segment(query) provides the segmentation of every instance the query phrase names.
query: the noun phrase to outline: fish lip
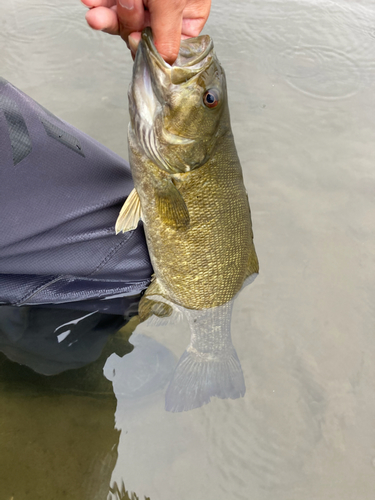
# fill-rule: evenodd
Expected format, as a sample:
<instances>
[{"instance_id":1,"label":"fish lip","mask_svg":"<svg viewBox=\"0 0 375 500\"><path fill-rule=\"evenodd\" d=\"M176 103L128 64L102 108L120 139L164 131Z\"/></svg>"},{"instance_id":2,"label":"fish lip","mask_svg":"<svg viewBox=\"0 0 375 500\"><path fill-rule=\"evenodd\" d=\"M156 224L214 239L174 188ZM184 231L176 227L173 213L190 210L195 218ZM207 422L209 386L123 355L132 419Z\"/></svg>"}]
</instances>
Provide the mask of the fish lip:
<instances>
[{"instance_id":1,"label":"fish lip","mask_svg":"<svg viewBox=\"0 0 375 500\"><path fill-rule=\"evenodd\" d=\"M142 32L142 40L151 54L154 56L156 61L161 68L162 69L170 69L171 67L161 56L159 52L157 50L153 42L153 38L151 28L147 27Z\"/></svg>"},{"instance_id":2,"label":"fish lip","mask_svg":"<svg viewBox=\"0 0 375 500\"><path fill-rule=\"evenodd\" d=\"M193 59L182 66L173 66L183 68L192 67L198 64L203 60L207 58L207 57L213 50L214 46L213 42L211 38L209 38L209 42L204 50Z\"/></svg>"},{"instance_id":3,"label":"fish lip","mask_svg":"<svg viewBox=\"0 0 375 500\"><path fill-rule=\"evenodd\" d=\"M154 57L159 66L163 70L170 70L173 68L186 68L194 66L198 64L208 56L210 52L212 52L214 46L211 38L210 37L209 42L204 50L194 58L190 61L184 64L179 66L174 63L173 65L168 64L161 56L155 46L153 42L153 37L152 33L151 28L148 27L143 30L142 35L142 39L148 49Z\"/></svg>"}]
</instances>

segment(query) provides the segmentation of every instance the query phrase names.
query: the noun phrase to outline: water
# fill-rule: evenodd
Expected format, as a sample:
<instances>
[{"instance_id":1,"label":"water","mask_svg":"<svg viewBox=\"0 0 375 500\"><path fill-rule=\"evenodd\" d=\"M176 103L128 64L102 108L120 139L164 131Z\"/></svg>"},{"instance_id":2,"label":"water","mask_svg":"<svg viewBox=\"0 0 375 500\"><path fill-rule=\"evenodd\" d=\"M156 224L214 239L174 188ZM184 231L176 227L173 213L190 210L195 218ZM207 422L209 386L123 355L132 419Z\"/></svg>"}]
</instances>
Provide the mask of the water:
<instances>
[{"instance_id":1,"label":"water","mask_svg":"<svg viewBox=\"0 0 375 500\"><path fill-rule=\"evenodd\" d=\"M2 371L0 489L2 498L105 499L111 485L124 483L127 490L154 500L170 500L178 498L277 500L372 500L375 483L375 413L373 382L375 378L374 297L374 176L372 148L375 125L375 8L371 1L237 1L234 5L216 1L205 32L212 35L220 61L226 70L233 130L251 203L256 247L261 267L260 276L235 300L231 335L241 361L247 389L245 397L234 401L213 399L210 404L194 411L178 414L164 412L165 380L190 340L188 323L157 328L147 324L139 326L130 341L137 347L123 358L130 348L109 346L86 373L72 372L56 386L28 377L7 365ZM126 93L131 74L131 59L121 40L86 29L83 6L72 0L58 5L40 0L31 8L22 0L1 4L0 35L1 75L59 116L127 158L126 129L128 119ZM128 359L136 368L131 384L124 383Z\"/></svg>"}]
</instances>

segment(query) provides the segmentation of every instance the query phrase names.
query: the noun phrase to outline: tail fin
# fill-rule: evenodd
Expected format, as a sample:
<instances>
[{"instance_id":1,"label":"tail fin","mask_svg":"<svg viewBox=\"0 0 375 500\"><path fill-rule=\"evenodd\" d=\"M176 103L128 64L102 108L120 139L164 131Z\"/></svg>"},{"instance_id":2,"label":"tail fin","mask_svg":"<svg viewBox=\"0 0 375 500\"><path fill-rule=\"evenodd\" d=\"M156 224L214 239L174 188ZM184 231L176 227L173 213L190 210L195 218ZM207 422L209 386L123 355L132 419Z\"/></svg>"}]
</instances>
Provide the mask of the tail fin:
<instances>
[{"instance_id":1,"label":"tail fin","mask_svg":"<svg viewBox=\"0 0 375 500\"><path fill-rule=\"evenodd\" d=\"M165 404L165 410L173 412L178 412L185 411L200 407L210 401L211 397L215 396L224 399L228 398L235 399L244 396L246 389L241 365L234 347L232 346L226 350L216 354L214 352L204 353L199 352L190 345L184 353L175 369L173 376L166 393Z\"/></svg>"}]
</instances>

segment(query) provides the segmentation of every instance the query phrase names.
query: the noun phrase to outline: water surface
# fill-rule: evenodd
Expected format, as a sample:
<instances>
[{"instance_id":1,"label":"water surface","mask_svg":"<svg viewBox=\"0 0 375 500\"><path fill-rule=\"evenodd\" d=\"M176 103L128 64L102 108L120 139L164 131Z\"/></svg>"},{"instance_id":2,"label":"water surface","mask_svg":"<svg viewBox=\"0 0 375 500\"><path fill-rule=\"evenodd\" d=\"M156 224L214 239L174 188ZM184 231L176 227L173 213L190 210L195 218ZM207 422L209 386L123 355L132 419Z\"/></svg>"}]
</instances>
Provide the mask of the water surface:
<instances>
[{"instance_id":1,"label":"water surface","mask_svg":"<svg viewBox=\"0 0 375 500\"><path fill-rule=\"evenodd\" d=\"M147 323L138 327L131 341L136 348L126 356L124 350L103 351L94 385L109 383L101 397L86 385L80 393L71 390L82 377L72 375L72 380L42 389L43 382L21 383L15 367L2 370L1 417L1 472L0 490L2 498L104 499L117 497L108 491L115 483L152 500L192 499L281 500L372 500L375 487L375 409L374 262L375 178L373 162L375 123L375 7L371 1L238 1L230 3L216 0L205 31L213 37L218 56L227 73L232 125L251 203L255 242L262 272L255 282L241 293L234 306L231 334L242 364L247 390L244 399L214 400L208 405L190 412L175 414L164 412L165 378L189 342L188 323L155 328ZM1 5L0 34L0 67L3 76L60 117L78 127L126 158L127 88L131 75L131 59L122 41L86 28L83 7L75 0L59 4L38 0L32 7L23 0L13 0Z\"/></svg>"}]
</instances>

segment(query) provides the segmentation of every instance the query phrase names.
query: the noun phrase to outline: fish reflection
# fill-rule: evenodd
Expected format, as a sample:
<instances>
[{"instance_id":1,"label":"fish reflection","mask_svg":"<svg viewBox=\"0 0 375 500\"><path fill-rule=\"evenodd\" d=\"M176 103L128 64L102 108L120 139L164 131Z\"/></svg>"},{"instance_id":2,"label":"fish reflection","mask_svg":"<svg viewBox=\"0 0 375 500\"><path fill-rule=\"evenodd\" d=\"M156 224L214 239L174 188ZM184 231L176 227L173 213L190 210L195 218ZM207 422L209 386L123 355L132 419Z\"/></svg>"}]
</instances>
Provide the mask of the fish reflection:
<instances>
[{"instance_id":1,"label":"fish reflection","mask_svg":"<svg viewBox=\"0 0 375 500\"><path fill-rule=\"evenodd\" d=\"M31 492L41 498L102 500L110 496L111 475L117 460L120 431L115 428L114 416L116 408L116 399L113 392L112 383L103 376L103 368L109 356L114 353L122 357L132 351L133 346L127 341L137 323L132 320L137 311L139 296L115 301L91 301L53 307L0 307L0 450L0 498L30 498ZM136 498L132 492L128 497L123 495L117 498ZM120 328L122 335L114 335ZM99 311L100 306L107 312ZM117 314L107 314L116 310Z\"/></svg>"}]
</instances>

